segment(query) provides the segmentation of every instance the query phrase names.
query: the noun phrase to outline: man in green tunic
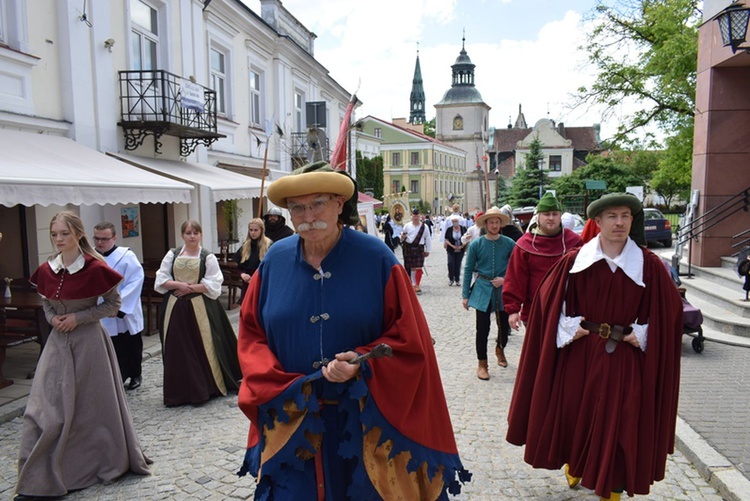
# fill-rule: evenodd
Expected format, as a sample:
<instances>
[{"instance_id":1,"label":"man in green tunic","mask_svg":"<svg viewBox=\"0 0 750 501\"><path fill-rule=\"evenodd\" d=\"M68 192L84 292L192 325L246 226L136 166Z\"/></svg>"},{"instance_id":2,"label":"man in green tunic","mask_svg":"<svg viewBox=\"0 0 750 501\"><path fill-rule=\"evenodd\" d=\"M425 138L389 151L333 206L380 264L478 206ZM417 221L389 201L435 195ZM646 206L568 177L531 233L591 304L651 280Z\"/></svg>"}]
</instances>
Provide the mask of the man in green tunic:
<instances>
[{"instance_id":1,"label":"man in green tunic","mask_svg":"<svg viewBox=\"0 0 750 501\"><path fill-rule=\"evenodd\" d=\"M476 348L478 360L477 377L482 380L489 380L487 357L487 346L492 314L494 311L499 330L495 351L499 359L504 356L504 349L508 340L508 329L503 329L507 324L507 315L503 310L501 295L506 271L515 243L512 239L501 234L501 229L511 221L498 207L493 207L475 221L480 228L486 228L486 234L472 241L469 247L464 268L464 279L462 291L462 306L467 310L471 307L476 309ZM471 286L468 278L477 273L476 279Z\"/></svg>"}]
</instances>

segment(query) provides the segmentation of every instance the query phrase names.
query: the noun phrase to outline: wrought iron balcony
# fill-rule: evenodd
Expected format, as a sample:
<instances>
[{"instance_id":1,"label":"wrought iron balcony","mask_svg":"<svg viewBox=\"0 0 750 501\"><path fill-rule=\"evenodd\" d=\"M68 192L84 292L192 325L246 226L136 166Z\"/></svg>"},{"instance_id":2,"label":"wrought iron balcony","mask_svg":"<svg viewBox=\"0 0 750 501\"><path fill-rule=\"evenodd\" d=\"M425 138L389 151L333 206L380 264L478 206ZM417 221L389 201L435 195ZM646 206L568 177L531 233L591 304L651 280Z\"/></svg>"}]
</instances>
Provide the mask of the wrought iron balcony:
<instances>
[{"instance_id":1,"label":"wrought iron balcony","mask_svg":"<svg viewBox=\"0 0 750 501\"><path fill-rule=\"evenodd\" d=\"M180 156L189 156L200 143L208 147L215 141L226 136L217 132L216 107L216 92L210 89L191 82L179 76L163 70L127 70L119 72L121 111L121 121L117 123L124 129L126 150L133 150L141 146L148 135L154 136L155 150L160 153L162 135L170 135L180 138Z\"/></svg>"}]
</instances>

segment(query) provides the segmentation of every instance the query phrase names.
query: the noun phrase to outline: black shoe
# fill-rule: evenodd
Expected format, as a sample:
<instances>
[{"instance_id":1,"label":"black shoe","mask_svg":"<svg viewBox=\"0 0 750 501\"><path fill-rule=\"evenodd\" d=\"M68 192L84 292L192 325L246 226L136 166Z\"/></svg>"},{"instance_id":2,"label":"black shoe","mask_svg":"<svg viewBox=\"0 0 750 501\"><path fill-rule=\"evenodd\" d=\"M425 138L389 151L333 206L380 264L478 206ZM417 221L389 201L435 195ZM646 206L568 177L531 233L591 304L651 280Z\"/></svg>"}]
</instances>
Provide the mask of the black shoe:
<instances>
[{"instance_id":1,"label":"black shoe","mask_svg":"<svg viewBox=\"0 0 750 501\"><path fill-rule=\"evenodd\" d=\"M141 377L131 377L129 385L127 387L128 390L132 390L137 388L141 386Z\"/></svg>"}]
</instances>

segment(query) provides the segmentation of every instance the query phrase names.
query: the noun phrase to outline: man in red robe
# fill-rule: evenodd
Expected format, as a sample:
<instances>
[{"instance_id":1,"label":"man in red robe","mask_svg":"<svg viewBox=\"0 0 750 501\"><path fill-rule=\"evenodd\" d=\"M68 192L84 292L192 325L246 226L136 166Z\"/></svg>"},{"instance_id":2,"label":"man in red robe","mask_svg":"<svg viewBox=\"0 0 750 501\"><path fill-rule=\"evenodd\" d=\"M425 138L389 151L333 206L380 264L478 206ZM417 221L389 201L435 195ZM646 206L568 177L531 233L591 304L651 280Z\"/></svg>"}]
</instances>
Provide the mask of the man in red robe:
<instances>
[{"instance_id":1,"label":"man in red robe","mask_svg":"<svg viewBox=\"0 0 750 501\"><path fill-rule=\"evenodd\" d=\"M536 468L557 469L565 465L571 487L578 483L593 490L604 499L618 500L623 489L630 494L648 494L651 484L664 478L666 455L673 452L678 395L682 324L682 304L677 290L660 259L643 245L642 206L636 198L627 194L609 194L592 203L587 211L601 230L599 236L563 257L543 280L532 304L516 382L509 412L507 440L516 445L526 445L524 460Z\"/></svg>"},{"instance_id":2,"label":"man in red robe","mask_svg":"<svg viewBox=\"0 0 750 501\"><path fill-rule=\"evenodd\" d=\"M502 295L504 310L508 315L511 329L518 330L520 321L527 322L529 312L534 295L546 273L566 252L578 247L582 244L581 239L576 233L562 226L562 207L552 192L547 192L542 198L536 208L537 226L518 239L509 263Z\"/></svg>"}]
</instances>

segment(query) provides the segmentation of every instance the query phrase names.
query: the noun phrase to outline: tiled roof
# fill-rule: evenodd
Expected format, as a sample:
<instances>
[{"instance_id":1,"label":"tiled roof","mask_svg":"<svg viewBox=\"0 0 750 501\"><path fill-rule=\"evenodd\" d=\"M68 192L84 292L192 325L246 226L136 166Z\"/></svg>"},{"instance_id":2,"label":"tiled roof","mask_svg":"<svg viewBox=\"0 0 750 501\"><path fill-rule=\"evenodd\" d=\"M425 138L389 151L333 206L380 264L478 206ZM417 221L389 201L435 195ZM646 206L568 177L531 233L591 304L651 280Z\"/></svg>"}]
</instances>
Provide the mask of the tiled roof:
<instances>
[{"instance_id":1,"label":"tiled roof","mask_svg":"<svg viewBox=\"0 0 750 501\"><path fill-rule=\"evenodd\" d=\"M493 146L493 150L501 152L510 151L514 151L518 142L525 138L529 134L534 130L529 128L530 129L495 129L495 136Z\"/></svg>"},{"instance_id":2,"label":"tiled roof","mask_svg":"<svg viewBox=\"0 0 750 501\"><path fill-rule=\"evenodd\" d=\"M577 151L600 151L601 147L597 144L595 131L593 127L563 127L563 137L572 141L573 149ZM515 151L517 147L517 143L533 132L533 128L519 129L512 128L510 129L505 128L503 129L495 129L495 134L493 146L493 150L500 152Z\"/></svg>"},{"instance_id":3,"label":"tiled roof","mask_svg":"<svg viewBox=\"0 0 750 501\"><path fill-rule=\"evenodd\" d=\"M571 140L573 144L574 150L596 151L601 149L596 140L596 135L593 127L565 127L564 132L565 138Z\"/></svg>"}]
</instances>

